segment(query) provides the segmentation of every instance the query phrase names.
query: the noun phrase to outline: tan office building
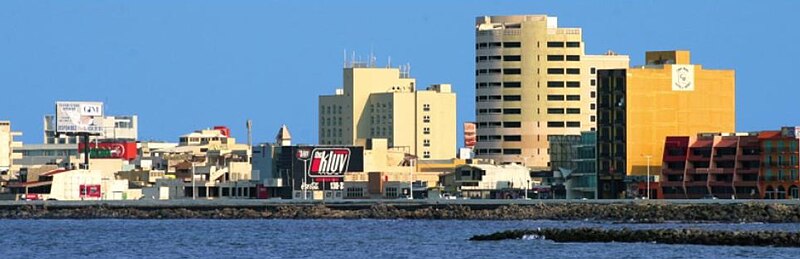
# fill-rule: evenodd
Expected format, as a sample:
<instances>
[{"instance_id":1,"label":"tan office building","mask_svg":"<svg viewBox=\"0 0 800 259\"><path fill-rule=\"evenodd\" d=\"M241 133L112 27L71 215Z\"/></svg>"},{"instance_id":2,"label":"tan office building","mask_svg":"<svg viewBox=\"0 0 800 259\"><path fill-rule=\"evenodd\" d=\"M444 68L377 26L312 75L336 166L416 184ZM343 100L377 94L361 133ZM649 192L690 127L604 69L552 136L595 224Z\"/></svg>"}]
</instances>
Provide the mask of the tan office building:
<instances>
[{"instance_id":1,"label":"tan office building","mask_svg":"<svg viewBox=\"0 0 800 259\"><path fill-rule=\"evenodd\" d=\"M549 169L548 136L557 135L580 135L580 131L596 131L596 69L628 68L629 60L628 56L616 54L610 51L603 55L585 55L581 28L558 28L557 18L543 15L525 16L486 16L476 18L476 94L477 144L475 150L476 157L493 159L498 163L521 163L534 168Z\"/></svg>"},{"instance_id":2,"label":"tan office building","mask_svg":"<svg viewBox=\"0 0 800 259\"><path fill-rule=\"evenodd\" d=\"M319 97L319 143L325 145L365 145L368 138L384 138L388 140L388 145L395 149L402 149L407 153L415 155L420 159L447 159L455 157L456 139L456 97L449 84L433 85L424 90L418 90L414 79L408 75L407 69L383 68L356 63L350 63L343 70L343 89L337 89L335 95L324 95Z\"/></svg>"}]
</instances>

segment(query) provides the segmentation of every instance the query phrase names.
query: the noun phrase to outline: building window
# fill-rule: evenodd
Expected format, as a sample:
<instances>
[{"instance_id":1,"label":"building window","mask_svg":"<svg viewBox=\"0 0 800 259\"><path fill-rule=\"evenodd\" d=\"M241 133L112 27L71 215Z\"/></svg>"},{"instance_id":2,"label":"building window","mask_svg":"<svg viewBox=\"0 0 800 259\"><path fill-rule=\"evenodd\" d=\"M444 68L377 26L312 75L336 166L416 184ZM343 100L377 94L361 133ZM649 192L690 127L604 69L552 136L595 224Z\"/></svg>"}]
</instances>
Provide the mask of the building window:
<instances>
[{"instance_id":1,"label":"building window","mask_svg":"<svg viewBox=\"0 0 800 259\"><path fill-rule=\"evenodd\" d=\"M591 117L590 115L590 120L591 122L595 122L596 120L596 116L592 115Z\"/></svg>"},{"instance_id":2,"label":"building window","mask_svg":"<svg viewBox=\"0 0 800 259\"><path fill-rule=\"evenodd\" d=\"M552 128L563 128L564 126L564 122L560 121L548 121L547 123L547 127Z\"/></svg>"},{"instance_id":3,"label":"building window","mask_svg":"<svg viewBox=\"0 0 800 259\"><path fill-rule=\"evenodd\" d=\"M502 138L504 138L504 141L513 142L517 142L521 141L521 136L519 135L506 135Z\"/></svg>"},{"instance_id":4,"label":"building window","mask_svg":"<svg viewBox=\"0 0 800 259\"><path fill-rule=\"evenodd\" d=\"M564 109L562 108L548 108L547 110L547 114L564 114Z\"/></svg>"},{"instance_id":5,"label":"building window","mask_svg":"<svg viewBox=\"0 0 800 259\"><path fill-rule=\"evenodd\" d=\"M428 139L424 139L423 142L423 146L426 147L430 147L430 140Z\"/></svg>"},{"instance_id":6,"label":"building window","mask_svg":"<svg viewBox=\"0 0 800 259\"><path fill-rule=\"evenodd\" d=\"M596 80L595 79L591 79L590 81L590 85L592 86L596 86Z\"/></svg>"},{"instance_id":7,"label":"building window","mask_svg":"<svg viewBox=\"0 0 800 259\"><path fill-rule=\"evenodd\" d=\"M568 81L566 84L567 87L572 88L579 88L580 86L580 81Z\"/></svg>"},{"instance_id":8,"label":"building window","mask_svg":"<svg viewBox=\"0 0 800 259\"><path fill-rule=\"evenodd\" d=\"M504 82L503 85L503 87L510 88L520 88L521 86L521 82Z\"/></svg>"},{"instance_id":9,"label":"building window","mask_svg":"<svg viewBox=\"0 0 800 259\"><path fill-rule=\"evenodd\" d=\"M519 48L521 47L521 43L519 42L504 42L503 45L506 48Z\"/></svg>"},{"instance_id":10,"label":"building window","mask_svg":"<svg viewBox=\"0 0 800 259\"><path fill-rule=\"evenodd\" d=\"M430 111L430 104L423 104L423 111Z\"/></svg>"},{"instance_id":11,"label":"building window","mask_svg":"<svg viewBox=\"0 0 800 259\"><path fill-rule=\"evenodd\" d=\"M385 193L386 197L390 198L394 198L398 197L398 192L396 187L386 187L385 189Z\"/></svg>"},{"instance_id":12,"label":"building window","mask_svg":"<svg viewBox=\"0 0 800 259\"><path fill-rule=\"evenodd\" d=\"M503 114L521 114L521 109L517 108L507 108L503 110Z\"/></svg>"},{"instance_id":13,"label":"building window","mask_svg":"<svg viewBox=\"0 0 800 259\"><path fill-rule=\"evenodd\" d=\"M564 69L562 68L548 68L547 70L547 74L564 74Z\"/></svg>"},{"instance_id":14,"label":"building window","mask_svg":"<svg viewBox=\"0 0 800 259\"><path fill-rule=\"evenodd\" d=\"M503 122L503 127L506 128L520 128L521 126L521 122L517 121L509 121L507 122Z\"/></svg>"},{"instance_id":15,"label":"building window","mask_svg":"<svg viewBox=\"0 0 800 259\"><path fill-rule=\"evenodd\" d=\"M592 98L596 98L596 92L595 91L591 91L590 93L590 97Z\"/></svg>"},{"instance_id":16,"label":"building window","mask_svg":"<svg viewBox=\"0 0 800 259\"><path fill-rule=\"evenodd\" d=\"M564 56L562 55L547 55L547 61L562 61L564 60Z\"/></svg>"},{"instance_id":17,"label":"building window","mask_svg":"<svg viewBox=\"0 0 800 259\"><path fill-rule=\"evenodd\" d=\"M571 101L580 101L580 95L567 95L566 98L566 100Z\"/></svg>"},{"instance_id":18,"label":"building window","mask_svg":"<svg viewBox=\"0 0 800 259\"><path fill-rule=\"evenodd\" d=\"M423 118L423 122L426 123L430 123L430 116L428 115L424 115Z\"/></svg>"},{"instance_id":19,"label":"building window","mask_svg":"<svg viewBox=\"0 0 800 259\"><path fill-rule=\"evenodd\" d=\"M580 42L567 42L566 45L566 47L571 48L576 48L580 47Z\"/></svg>"},{"instance_id":20,"label":"building window","mask_svg":"<svg viewBox=\"0 0 800 259\"><path fill-rule=\"evenodd\" d=\"M580 114L580 108L567 108L566 110L567 114Z\"/></svg>"},{"instance_id":21,"label":"building window","mask_svg":"<svg viewBox=\"0 0 800 259\"><path fill-rule=\"evenodd\" d=\"M521 96L519 95L506 95L502 98L506 101L521 101Z\"/></svg>"},{"instance_id":22,"label":"building window","mask_svg":"<svg viewBox=\"0 0 800 259\"><path fill-rule=\"evenodd\" d=\"M596 104L592 103L591 105L590 103L590 108L591 110L595 110L596 108Z\"/></svg>"},{"instance_id":23,"label":"building window","mask_svg":"<svg viewBox=\"0 0 800 259\"><path fill-rule=\"evenodd\" d=\"M563 48L564 46L564 42L560 42L551 41L547 42L547 47L550 48Z\"/></svg>"},{"instance_id":24,"label":"building window","mask_svg":"<svg viewBox=\"0 0 800 259\"><path fill-rule=\"evenodd\" d=\"M430 151L424 151L423 154L423 158L431 158Z\"/></svg>"},{"instance_id":25,"label":"building window","mask_svg":"<svg viewBox=\"0 0 800 259\"><path fill-rule=\"evenodd\" d=\"M424 127L423 130L423 134L427 134L426 135L430 134L430 128L426 127Z\"/></svg>"},{"instance_id":26,"label":"building window","mask_svg":"<svg viewBox=\"0 0 800 259\"><path fill-rule=\"evenodd\" d=\"M547 87L550 88L563 88L564 86L564 82L562 81L548 81L547 83Z\"/></svg>"},{"instance_id":27,"label":"building window","mask_svg":"<svg viewBox=\"0 0 800 259\"><path fill-rule=\"evenodd\" d=\"M567 55L566 58L567 61L580 61L580 55Z\"/></svg>"},{"instance_id":28,"label":"building window","mask_svg":"<svg viewBox=\"0 0 800 259\"><path fill-rule=\"evenodd\" d=\"M521 61L521 56L519 55L507 55L503 56L503 61Z\"/></svg>"},{"instance_id":29,"label":"building window","mask_svg":"<svg viewBox=\"0 0 800 259\"><path fill-rule=\"evenodd\" d=\"M569 127L580 127L580 121L570 121L566 123L566 126Z\"/></svg>"},{"instance_id":30,"label":"building window","mask_svg":"<svg viewBox=\"0 0 800 259\"><path fill-rule=\"evenodd\" d=\"M578 68L567 68L566 70L566 74L575 75L581 74L580 73L580 69Z\"/></svg>"},{"instance_id":31,"label":"building window","mask_svg":"<svg viewBox=\"0 0 800 259\"><path fill-rule=\"evenodd\" d=\"M550 101L563 101L564 99L564 95L547 95L547 100Z\"/></svg>"},{"instance_id":32,"label":"building window","mask_svg":"<svg viewBox=\"0 0 800 259\"><path fill-rule=\"evenodd\" d=\"M503 73L509 75L514 75L521 74L521 69L517 68L508 68L503 70Z\"/></svg>"},{"instance_id":33,"label":"building window","mask_svg":"<svg viewBox=\"0 0 800 259\"><path fill-rule=\"evenodd\" d=\"M596 74L596 68L595 67L591 67L590 69L590 73L592 74Z\"/></svg>"},{"instance_id":34,"label":"building window","mask_svg":"<svg viewBox=\"0 0 800 259\"><path fill-rule=\"evenodd\" d=\"M346 191L346 197L349 198L358 198L363 197L363 188L361 187L348 187Z\"/></svg>"},{"instance_id":35,"label":"building window","mask_svg":"<svg viewBox=\"0 0 800 259\"><path fill-rule=\"evenodd\" d=\"M506 155L517 155L521 154L521 149L503 149L503 154Z\"/></svg>"}]
</instances>

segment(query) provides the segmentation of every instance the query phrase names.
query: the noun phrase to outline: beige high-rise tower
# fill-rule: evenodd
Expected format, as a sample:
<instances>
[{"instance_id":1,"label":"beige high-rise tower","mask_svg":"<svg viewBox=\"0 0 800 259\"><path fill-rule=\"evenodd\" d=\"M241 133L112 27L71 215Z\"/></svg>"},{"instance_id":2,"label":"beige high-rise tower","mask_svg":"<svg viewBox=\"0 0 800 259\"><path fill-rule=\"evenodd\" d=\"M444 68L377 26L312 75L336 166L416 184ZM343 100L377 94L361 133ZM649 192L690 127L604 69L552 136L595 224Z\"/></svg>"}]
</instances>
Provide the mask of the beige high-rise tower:
<instances>
[{"instance_id":1,"label":"beige high-rise tower","mask_svg":"<svg viewBox=\"0 0 800 259\"><path fill-rule=\"evenodd\" d=\"M357 63L351 63L344 68L342 89L337 89L335 95L323 95L319 97L319 143L325 145L366 145L366 139L381 138L387 139L390 147L403 150L422 159L447 159L455 157L456 139L456 96L449 84L439 84L430 86L423 90L417 90L415 79L409 76L408 69L384 68Z\"/></svg>"},{"instance_id":2,"label":"beige high-rise tower","mask_svg":"<svg viewBox=\"0 0 800 259\"><path fill-rule=\"evenodd\" d=\"M596 69L627 68L629 63L628 56L616 54L610 51L603 55L585 55L581 28L558 28L557 18L544 15L525 16L486 16L476 18L476 115L478 140L475 151L477 157L494 159L498 163L521 163L531 167L544 169L549 167L549 147L548 136L559 135L580 135L580 131L596 131Z\"/></svg>"}]
</instances>

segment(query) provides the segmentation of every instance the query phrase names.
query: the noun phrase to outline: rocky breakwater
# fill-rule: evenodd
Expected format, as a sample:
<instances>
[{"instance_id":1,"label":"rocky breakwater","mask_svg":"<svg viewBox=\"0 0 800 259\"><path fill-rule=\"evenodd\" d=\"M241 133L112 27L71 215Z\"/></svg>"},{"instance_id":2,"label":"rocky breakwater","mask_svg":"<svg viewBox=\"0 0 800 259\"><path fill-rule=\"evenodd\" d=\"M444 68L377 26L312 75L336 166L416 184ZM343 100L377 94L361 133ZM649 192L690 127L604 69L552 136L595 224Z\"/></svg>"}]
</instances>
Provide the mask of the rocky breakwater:
<instances>
[{"instance_id":1,"label":"rocky breakwater","mask_svg":"<svg viewBox=\"0 0 800 259\"><path fill-rule=\"evenodd\" d=\"M488 241L512 239L544 239L556 242L608 242L641 243L684 244L731 246L765 246L788 247L800 247L800 233L794 232L760 231L734 231L687 229L655 229L641 230L619 229L579 228L561 229L514 230L494 233L489 235L475 235L469 240L478 241Z\"/></svg>"},{"instance_id":2,"label":"rocky breakwater","mask_svg":"<svg viewBox=\"0 0 800 259\"><path fill-rule=\"evenodd\" d=\"M0 218L128 218L145 219L178 218L243 219L266 218L299 219L317 218L322 219L351 219L366 218L389 219L399 218L410 219L456 219L479 220L535 220L539 219L558 220L598 220L637 223L656 223L668 221L691 222L800 222L800 205L768 204L760 203L708 204L672 204L630 203L608 204L578 203L544 203L517 205L480 206L467 204L455 205L425 204L407 206L376 203L349 207L323 204L309 205L297 205L287 204L241 207L230 206L178 207L116 206L105 204L86 206L25 205L0 207Z\"/></svg>"}]
</instances>

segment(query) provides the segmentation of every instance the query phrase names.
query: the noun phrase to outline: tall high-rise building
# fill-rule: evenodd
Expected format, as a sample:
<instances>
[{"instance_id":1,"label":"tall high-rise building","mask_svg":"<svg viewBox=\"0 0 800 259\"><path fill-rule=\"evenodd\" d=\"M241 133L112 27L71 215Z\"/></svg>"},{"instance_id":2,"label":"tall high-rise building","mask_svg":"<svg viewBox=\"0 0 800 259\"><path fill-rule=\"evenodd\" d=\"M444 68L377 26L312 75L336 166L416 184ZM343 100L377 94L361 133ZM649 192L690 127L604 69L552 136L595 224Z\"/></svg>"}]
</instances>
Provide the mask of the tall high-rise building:
<instances>
[{"instance_id":1,"label":"tall high-rise building","mask_svg":"<svg viewBox=\"0 0 800 259\"><path fill-rule=\"evenodd\" d=\"M717 70L705 69L700 64L691 64L689 51L652 51L646 53L646 65L627 69L600 70L597 75L599 84L598 89L598 188L600 198L621 198L624 192L629 198L638 190L635 184L625 185L626 178L644 178L649 171L652 177L662 168L664 141L667 136L693 136L705 132L735 132L735 72L731 70Z\"/></svg>"},{"instance_id":2,"label":"tall high-rise building","mask_svg":"<svg viewBox=\"0 0 800 259\"><path fill-rule=\"evenodd\" d=\"M390 147L400 149L421 159L448 159L456 156L456 96L449 84L432 85L424 90L418 90L414 79L409 76L408 69L388 68L381 68L358 63L351 63L344 68L342 89L337 89L335 95L323 95L319 97L319 143L325 145L366 145L368 138L386 138Z\"/></svg>"},{"instance_id":3,"label":"tall high-rise building","mask_svg":"<svg viewBox=\"0 0 800 259\"><path fill-rule=\"evenodd\" d=\"M524 16L486 16L476 18L476 112L478 141L475 149L477 157L494 159L498 163L522 163L530 167L546 169L550 167L548 136L569 135L579 136L582 131L596 131L596 71L600 69L627 68L629 60L628 56L616 54L610 51L603 55L585 55L581 28L559 28L556 17L541 15Z\"/></svg>"}]
</instances>

